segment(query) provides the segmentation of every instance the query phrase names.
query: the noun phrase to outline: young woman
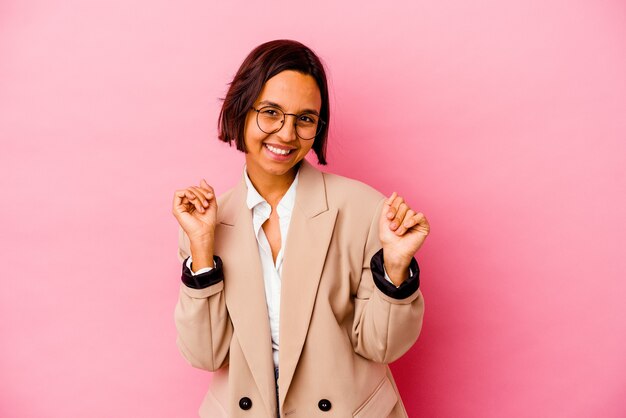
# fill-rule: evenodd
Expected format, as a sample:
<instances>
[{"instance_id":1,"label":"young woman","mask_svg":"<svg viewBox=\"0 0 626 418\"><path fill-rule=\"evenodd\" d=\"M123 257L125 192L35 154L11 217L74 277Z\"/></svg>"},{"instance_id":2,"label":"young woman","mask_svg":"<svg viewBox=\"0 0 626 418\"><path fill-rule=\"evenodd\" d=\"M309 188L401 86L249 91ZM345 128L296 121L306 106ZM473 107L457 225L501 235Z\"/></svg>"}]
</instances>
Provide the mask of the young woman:
<instances>
[{"instance_id":1,"label":"young woman","mask_svg":"<svg viewBox=\"0 0 626 418\"><path fill-rule=\"evenodd\" d=\"M307 47L295 41L281 40L264 43L253 50L240 67L225 98L219 120L219 137L246 154L241 182L218 198L207 181L175 192L172 211L180 225L178 257L183 264L182 282L175 314L179 349L192 366L215 372L199 412L201 417L407 417L388 364L403 355L419 337L425 305L419 287L419 268L413 257L429 233L429 225L424 215L413 210L395 192L388 198L361 182L320 171L304 159L312 148L320 164L326 164L325 150L330 116L326 76L319 58Z\"/></svg>"}]
</instances>

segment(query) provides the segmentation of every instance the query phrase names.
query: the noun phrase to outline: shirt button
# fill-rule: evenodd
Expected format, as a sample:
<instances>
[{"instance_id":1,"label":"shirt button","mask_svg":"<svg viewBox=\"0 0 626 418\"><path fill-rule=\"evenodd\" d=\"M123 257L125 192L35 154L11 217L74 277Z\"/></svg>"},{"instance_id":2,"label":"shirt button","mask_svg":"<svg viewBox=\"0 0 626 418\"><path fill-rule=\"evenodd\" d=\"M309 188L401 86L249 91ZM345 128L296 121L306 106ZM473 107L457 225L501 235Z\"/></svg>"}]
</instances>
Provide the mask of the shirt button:
<instances>
[{"instance_id":1,"label":"shirt button","mask_svg":"<svg viewBox=\"0 0 626 418\"><path fill-rule=\"evenodd\" d=\"M242 397L239 402L239 407L243 410L249 410L252 406L252 402L250 398L246 397Z\"/></svg>"},{"instance_id":2,"label":"shirt button","mask_svg":"<svg viewBox=\"0 0 626 418\"><path fill-rule=\"evenodd\" d=\"M332 406L331 402L329 400L325 399L321 399L318 404L318 406L320 410L325 412L330 410Z\"/></svg>"}]
</instances>

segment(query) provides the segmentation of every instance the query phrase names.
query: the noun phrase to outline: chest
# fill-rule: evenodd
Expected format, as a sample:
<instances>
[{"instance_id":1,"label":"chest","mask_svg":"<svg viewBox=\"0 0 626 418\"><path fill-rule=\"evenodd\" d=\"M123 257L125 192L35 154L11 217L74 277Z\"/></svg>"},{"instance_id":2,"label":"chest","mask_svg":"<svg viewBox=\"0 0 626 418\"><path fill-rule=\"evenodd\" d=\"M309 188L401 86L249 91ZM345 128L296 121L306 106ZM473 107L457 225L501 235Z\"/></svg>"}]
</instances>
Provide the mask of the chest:
<instances>
[{"instance_id":1,"label":"chest","mask_svg":"<svg viewBox=\"0 0 626 418\"><path fill-rule=\"evenodd\" d=\"M262 228L265 234L270 246L274 263L275 263L282 244L281 239L280 224L278 215L276 210L272 210L272 211L268 219L263 223Z\"/></svg>"}]
</instances>

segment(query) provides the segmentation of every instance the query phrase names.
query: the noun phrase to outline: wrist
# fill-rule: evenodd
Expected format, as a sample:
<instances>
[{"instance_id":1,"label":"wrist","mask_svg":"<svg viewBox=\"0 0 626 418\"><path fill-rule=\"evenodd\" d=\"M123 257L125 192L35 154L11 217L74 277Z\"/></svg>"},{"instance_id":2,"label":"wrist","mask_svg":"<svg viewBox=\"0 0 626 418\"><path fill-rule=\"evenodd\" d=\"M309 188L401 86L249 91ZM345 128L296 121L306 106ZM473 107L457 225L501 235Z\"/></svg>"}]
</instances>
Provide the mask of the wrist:
<instances>
[{"instance_id":1,"label":"wrist","mask_svg":"<svg viewBox=\"0 0 626 418\"><path fill-rule=\"evenodd\" d=\"M210 244L201 244L193 243L190 247L191 254L192 260L192 271L197 271L203 268L209 267L214 268L214 258L213 247L212 243Z\"/></svg>"},{"instance_id":2,"label":"wrist","mask_svg":"<svg viewBox=\"0 0 626 418\"><path fill-rule=\"evenodd\" d=\"M383 260L384 268L387 274L394 284L397 286L409 278L409 269L410 263L412 258L408 260L398 259L391 257L384 253Z\"/></svg>"},{"instance_id":3,"label":"wrist","mask_svg":"<svg viewBox=\"0 0 626 418\"><path fill-rule=\"evenodd\" d=\"M391 271L399 271L408 270L410 264L412 259L412 256L405 260L405 257L395 257L387 252L383 252L383 260L385 268L388 272Z\"/></svg>"},{"instance_id":4,"label":"wrist","mask_svg":"<svg viewBox=\"0 0 626 418\"><path fill-rule=\"evenodd\" d=\"M389 278L393 283L394 285L398 286L402 283L409 278L409 266L403 267L397 267L389 268L385 262L384 268Z\"/></svg>"},{"instance_id":5,"label":"wrist","mask_svg":"<svg viewBox=\"0 0 626 418\"><path fill-rule=\"evenodd\" d=\"M189 235L190 246L199 248L208 247L212 247L214 240L214 233L212 232L210 233L205 233L199 236L195 236Z\"/></svg>"}]
</instances>

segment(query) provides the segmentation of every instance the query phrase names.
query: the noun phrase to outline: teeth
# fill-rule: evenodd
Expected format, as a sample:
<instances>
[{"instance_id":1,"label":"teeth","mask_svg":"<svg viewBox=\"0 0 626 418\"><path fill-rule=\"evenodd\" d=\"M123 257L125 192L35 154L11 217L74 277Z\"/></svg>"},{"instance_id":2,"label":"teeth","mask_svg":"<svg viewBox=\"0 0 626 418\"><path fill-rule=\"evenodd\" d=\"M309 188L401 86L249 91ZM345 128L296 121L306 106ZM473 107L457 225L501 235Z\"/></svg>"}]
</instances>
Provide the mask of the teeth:
<instances>
[{"instance_id":1,"label":"teeth","mask_svg":"<svg viewBox=\"0 0 626 418\"><path fill-rule=\"evenodd\" d=\"M276 154L282 155L286 155L290 153L292 151L290 150L282 150L278 148L272 146L268 144L265 144L268 149L272 152Z\"/></svg>"}]
</instances>

